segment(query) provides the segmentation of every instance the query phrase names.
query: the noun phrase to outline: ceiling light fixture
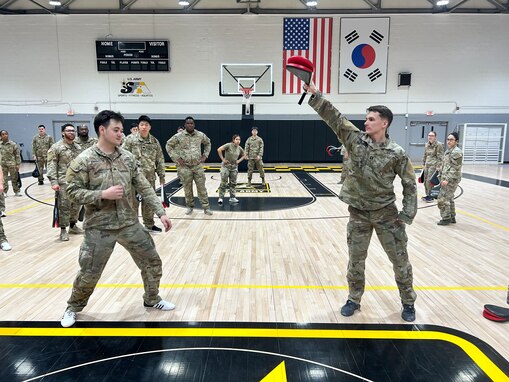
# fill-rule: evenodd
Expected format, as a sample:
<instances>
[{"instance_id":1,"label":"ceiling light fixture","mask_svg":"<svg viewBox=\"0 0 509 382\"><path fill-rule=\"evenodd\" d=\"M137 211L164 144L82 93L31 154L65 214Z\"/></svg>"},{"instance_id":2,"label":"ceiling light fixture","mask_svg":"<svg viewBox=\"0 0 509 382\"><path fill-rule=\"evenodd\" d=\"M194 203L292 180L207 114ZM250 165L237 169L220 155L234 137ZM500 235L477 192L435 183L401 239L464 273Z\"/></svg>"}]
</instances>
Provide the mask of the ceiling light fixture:
<instances>
[{"instance_id":1,"label":"ceiling light fixture","mask_svg":"<svg viewBox=\"0 0 509 382\"><path fill-rule=\"evenodd\" d=\"M189 1L183 0L179 0L179 3L178 4L182 6L187 6L189 5Z\"/></svg>"},{"instance_id":2,"label":"ceiling light fixture","mask_svg":"<svg viewBox=\"0 0 509 382\"><path fill-rule=\"evenodd\" d=\"M436 2L436 5L439 6L444 6L448 4L449 4L449 0L440 0Z\"/></svg>"},{"instance_id":3,"label":"ceiling light fixture","mask_svg":"<svg viewBox=\"0 0 509 382\"><path fill-rule=\"evenodd\" d=\"M49 1L49 5L56 6L61 6L61 1L57 1L51 0Z\"/></svg>"},{"instance_id":4,"label":"ceiling light fixture","mask_svg":"<svg viewBox=\"0 0 509 382\"><path fill-rule=\"evenodd\" d=\"M311 7L316 7L318 2L317 1L309 0L306 2L306 6Z\"/></svg>"}]
</instances>

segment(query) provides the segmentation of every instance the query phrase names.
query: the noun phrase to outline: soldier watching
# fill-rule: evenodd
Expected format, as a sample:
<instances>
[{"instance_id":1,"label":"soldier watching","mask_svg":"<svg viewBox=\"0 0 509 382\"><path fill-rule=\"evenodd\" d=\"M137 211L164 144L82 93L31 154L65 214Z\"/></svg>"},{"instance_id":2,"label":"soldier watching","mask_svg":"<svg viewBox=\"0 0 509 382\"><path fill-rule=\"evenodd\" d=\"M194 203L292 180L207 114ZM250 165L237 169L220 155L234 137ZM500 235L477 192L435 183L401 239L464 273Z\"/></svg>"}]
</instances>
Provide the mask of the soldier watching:
<instances>
[{"instance_id":1,"label":"soldier watching","mask_svg":"<svg viewBox=\"0 0 509 382\"><path fill-rule=\"evenodd\" d=\"M437 205L440 211L441 219L437 224L440 225L447 225L451 223L456 223L456 215L454 198L454 194L461 180L463 154L460 148L457 147L459 136L457 132L453 132L447 136L447 144L448 148L444 154L443 163L443 167L440 176L440 191L437 200Z\"/></svg>"},{"instance_id":2,"label":"soldier watching","mask_svg":"<svg viewBox=\"0 0 509 382\"><path fill-rule=\"evenodd\" d=\"M3 175L4 195L6 198L9 187L8 182L9 174L15 195L16 196L21 197L20 189L18 186L18 174L21 162L20 150L17 144L9 139L9 133L5 130L1 130L0 135L1 139L0 146L1 163Z\"/></svg>"},{"instance_id":3,"label":"soldier watching","mask_svg":"<svg viewBox=\"0 0 509 382\"><path fill-rule=\"evenodd\" d=\"M46 133L46 129L44 125L38 125L38 134L33 137L32 144L32 150L33 158L36 162L38 167L39 173L38 182L39 186L44 184L43 171L45 168L47 171L47 159L48 151L54 142L53 137L52 137Z\"/></svg>"},{"instance_id":4,"label":"soldier watching","mask_svg":"<svg viewBox=\"0 0 509 382\"><path fill-rule=\"evenodd\" d=\"M61 321L62 327L71 327L76 321L76 314L84 309L100 278L117 242L127 250L140 270L144 286L143 303L144 307L162 310L173 310L175 305L162 299L159 295L159 287L162 274L162 262L156 250L154 241L140 223L136 212L131 205L135 193L139 192L161 220L166 232L170 230L172 225L154 191L152 186L142 174L138 166L138 160L129 152L119 147L122 137L124 117L120 114L105 109L94 118L94 127L99 139L96 145L80 154L71 164L67 172L67 192L72 201L85 204L85 234L79 256L80 269L74 281L71 296Z\"/></svg>"},{"instance_id":5,"label":"soldier watching","mask_svg":"<svg viewBox=\"0 0 509 382\"><path fill-rule=\"evenodd\" d=\"M79 205L69 201L66 191L67 184L66 177L67 170L72 160L82 151L79 145L74 142L75 134L75 127L71 124L64 124L62 127L62 139L51 146L48 152L48 167L47 176L51 183L51 188L57 193L59 212L59 225L61 229L60 236L60 241L69 241L68 233L75 234L80 234L84 232L76 225L79 214ZM69 232L67 232L67 226L69 226Z\"/></svg>"},{"instance_id":6,"label":"soldier watching","mask_svg":"<svg viewBox=\"0 0 509 382\"><path fill-rule=\"evenodd\" d=\"M173 162L177 163L178 176L184 186L186 205L187 206L186 215L192 214L194 207L193 180L196 184L199 199L205 214L209 215L213 214L210 208L205 182L206 181L205 174L202 164L206 160L210 153L211 147L210 139L202 132L195 130L195 122L194 118L189 116L185 120L184 126L185 130L176 134L167 141L166 149ZM203 154L201 148L202 143L204 146Z\"/></svg>"},{"instance_id":7,"label":"soldier watching","mask_svg":"<svg viewBox=\"0 0 509 382\"><path fill-rule=\"evenodd\" d=\"M81 124L83 125L78 126L78 132L77 136L74 141L80 146L82 151L86 150L87 149L97 143L97 138L92 137L89 137L89 129L87 125L85 124Z\"/></svg>"},{"instance_id":8,"label":"soldier watching","mask_svg":"<svg viewBox=\"0 0 509 382\"><path fill-rule=\"evenodd\" d=\"M444 147L442 143L437 140L435 131L430 131L428 134L428 141L425 146L424 154L423 158L424 172L424 183L426 195L421 199L427 202L431 202L434 200L431 194L432 185L431 185L430 181L432 177L436 170L440 171L442 166L442 162L444 154Z\"/></svg>"},{"instance_id":9,"label":"soldier watching","mask_svg":"<svg viewBox=\"0 0 509 382\"><path fill-rule=\"evenodd\" d=\"M264 151L264 142L262 138L258 136L258 127L252 127L252 136L247 139L245 147L246 155L248 159L248 186L251 186L252 177L254 170L255 165L261 177L262 185L265 185L265 177L262 158Z\"/></svg>"},{"instance_id":10,"label":"soldier watching","mask_svg":"<svg viewBox=\"0 0 509 382\"><path fill-rule=\"evenodd\" d=\"M161 146L158 140L150 134L151 126L151 120L147 115L143 115L138 118L138 134L130 134L123 142L122 147L132 153L140 163L142 172L155 190L155 186L156 174L159 178L160 187L164 187L165 181L165 167L164 158ZM148 203L142 200L141 202L142 208L142 213L144 225L148 230L158 233L163 230L155 225L154 216L154 211ZM138 199L134 196L133 203L133 208L138 212L139 204Z\"/></svg>"},{"instance_id":11,"label":"soldier watching","mask_svg":"<svg viewBox=\"0 0 509 382\"><path fill-rule=\"evenodd\" d=\"M245 154L244 150L240 145L241 139L238 134L234 134L232 138L232 142L224 144L217 149L218 154L222 162L220 176L221 174L221 183L219 189L219 195L218 204L222 205L226 189L229 188L230 196L229 202L233 204L240 202L236 197L236 190L238 171L238 164L245 159Z\"/></svg>"},{"instance_id":12,"label":"soldier watching","mask_svg":"<svg viewBox=\"0 0 509 382\"><path fill-rule=\"evenodd\" d=\"M349 257L347 276L349 287L348 301L341 309L342 316L351 316L359 308L365 285L365 262L372 233L374 229L393 266L403 308L401 315L403 320L410 322L415 320L415 306L416 294L413 288L413 274L407 251L407 236L405 232L405 224L411 224L417 212L417 202L416 179L412 163L402 148L388 137L387 130L393 119L393 113L386 106L372 106L368 108L365 124L365 132L360 131L333 106L312 83L304 85L304 89L313 95L308 102L335 133L350 155L349 173L342 187L339 198L347 204L350 215L347 227L347 238ZM400 177L403 188L403 209L399 213L395 202L396 198L393 185L396 175Z\"/></svg>"}]
</instances>

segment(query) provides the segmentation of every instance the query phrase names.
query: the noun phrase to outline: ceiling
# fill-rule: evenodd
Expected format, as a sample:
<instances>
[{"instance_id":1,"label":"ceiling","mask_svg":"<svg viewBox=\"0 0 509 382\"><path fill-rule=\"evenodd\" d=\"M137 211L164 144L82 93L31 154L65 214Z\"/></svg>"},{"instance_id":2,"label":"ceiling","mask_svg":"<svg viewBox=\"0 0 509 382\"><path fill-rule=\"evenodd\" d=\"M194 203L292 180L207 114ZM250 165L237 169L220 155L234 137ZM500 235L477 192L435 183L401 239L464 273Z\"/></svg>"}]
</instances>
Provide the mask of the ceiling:
<instances>
[{"instance_id":1,"label":"ceiling","mask_svg":"<svg viewBox=\"0 0 509 382\"><path fill-rule=\"evenodd\" d=\"M304 15L337 14L418 14L449 13L473 13L478 14L509 13L509 0L451 0L447 6L435 6L436 0L317 0L318 4L315 8L306 6L306 0L189 0L189 6L179 5L179 0L61 0L61 6L50 6L48 0L0 0L0 14L7 15L42 14L247 14L300 14Z\"/></svg>"}]
</instances>

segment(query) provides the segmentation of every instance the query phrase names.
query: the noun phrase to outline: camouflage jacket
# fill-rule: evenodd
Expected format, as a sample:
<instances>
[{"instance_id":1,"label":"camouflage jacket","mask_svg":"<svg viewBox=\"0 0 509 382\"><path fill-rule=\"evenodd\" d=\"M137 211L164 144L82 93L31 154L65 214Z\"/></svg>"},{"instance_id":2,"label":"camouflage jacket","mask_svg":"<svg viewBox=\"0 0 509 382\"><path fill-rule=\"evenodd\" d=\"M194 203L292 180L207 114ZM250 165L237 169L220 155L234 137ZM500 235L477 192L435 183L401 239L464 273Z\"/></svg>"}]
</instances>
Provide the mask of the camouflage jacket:
<instances>
[{"instance_id":1,"label":"camouflage jacket","mask_svg":"<svg viewBox=\"0 0 509 382\"><path fill-rule=\"evenodd\" d=\"M62 140L61 140L54 144L53 144L48 152L47 165L47 176L50 181L52 186L57 185L62 185L66 184L66 172L72 160L77 157L81 150L80 146L74 142L67 144Z\"/></svg>"},{"instance_id":2,"label":"camouflage jacket","mask_svg":"<svg viewBox=\"0 0 509 382\"><path fill-rule=\"evenodd\" d=\"M137 212L132 208L133 194L138 191L159 217L165 214L160 201L152 187L142 173L135 157L129 152L121 148L117 147L113 153L108 155L102 152L96 145L80 153L77 158L72 161L66 174L67 184L66 192L70 200L85 205L85 213L84 228L92 228L104 230L118 229L135 224L138 220ZM102 199L102 191L114 185L121 185L124 190L124 197L119 200L110 200Z\"/></svg>"},{"instance_id":3,"label":"camouflage jacket","mask_svg":"<svg viewBox=\"0 0 509 382\"><path fill-rule=\"evenodd\" d=\"M444 153L444 148L442 143L437 141L431 143L428 141L425 146L424 154L423 159L423 165L430 167L441 167Z\"/></svg>"},{"instance_id":4,"label":"camouflage jacket","mask_svg":"<svg viewBox=\"0 0 509 382\"><path fill-rule=\"evenodd\" d=\"M221 146L224 147L224 152L223 157L230 163L226 164L222 163L222 166L231 169L236 169L238 166L237 161L239 158L244 156L244 150L241 146L237 146L233 143L231 142Z\"/></svg>"},{"instance_id":5,"label":"camouflage jacket","mask_svg":"<svg viewBox=\"0 0 509 382\"><path fill-rule=\"evenodd\" d=\"M248 159L255 159L258 155L261 159L263 157L264 149L264 143L263 139L258 136L255 138L252 136L247 139L245 146L245 149Z\"/></svg>"},{"instance_id":6,"label":"camouflage jacket","mask_svg":"<svg viewBox=\"0 0 509 382\"><path fill-rule=\"evenodd\" d=\"M157 173L161 184L165 182L165 167L164 158L161 146L158 140L153 136L150 133L147 138L143 138L138 134L130 134L124 141L121 147L132 153L136 159L140 162L140 166L145 177L151 182L155 179L155 174Z\"/></svg>"},{"instance_id":7,"label":"camouflage jacket","mask_svg":"<svg viewBox=\"0 0 509 382\"><path fill-rule=\"evenodd\" d=\"M0 152L2 160L1 165L11 167L16 166L20 166L21 162L20 149L16 142L9 140L6 142L0 141Z\"/></svg>"},{"instance_id":8,"label":"camouflage jacket","mask_svg":"<svg viewBox=\"0 0 509 382\"><path fill-rule=\"evenodd\" d=\"M322 97L321 93L317 92L309 101L311 105L336 134L340 141L344 143L349 154L348 175L340 193L340 199L352 207L362 210L371 211L378 210L396 201L393 182L397 174L401 178L403 189L403 209L399 214L399 219L407 224L411 224L417 212L417 189L415 173L411 162L403 149L388 137L385 142L374 142L366 133L361 131L347 119L328 101Z\"/></svg>"},{"instance_id":9,"label":"camouflage jacket","mask_svg":"<svg viewBox=\"0 0 509 382\"><path fill-rule=\"evenodd\" d=\"M38 134L33 137L32 144L32 154L37 158L47 158L48 151L54 143L53 137L47 134L41 136Z\"/></svg>"},{"instance_id":10,"label":"camouflage jacket","mask_svg":"<svg viewBox=\"0 0 509 382\"><path fill-rule=\"evenodd\" d=\"M204 155L207 159L211 150L211 141L203 132L196 130L191 134L190 134L185 130L176 134L169 139L166 144L166 149L173 162L178 163L178 160L183 160L186 165L191 166L199 165L201 156ZM203 154L201 147L202 143L204 146Z\"/></svg>"},{"instance_id":11,"label":"camouflage jacket","mask_svg":"<svg viewBox=\"0 0 509 382\"><path fill-rule=\"evenodd\" d=\"M461 149L456 146L452 149L447 149L444 155L442 169L440 177L441 181L445 180L449 182L455 182L460 183L461 179L462 166L463 156Z\"/></svg>"},{"instance_id":12,"label":"camouflage jacket","mask_svg":"<svg viewBox=\"0 0 509 382\"><path fill-rule=\"evenodd\" d=\"M86 150L87 149L97 143L98 139L94 137L87 137L87 139L85 140L78 136L77 136L74 141L76 143L80 146L82 151Z\"/></svg>"}]
</instances>

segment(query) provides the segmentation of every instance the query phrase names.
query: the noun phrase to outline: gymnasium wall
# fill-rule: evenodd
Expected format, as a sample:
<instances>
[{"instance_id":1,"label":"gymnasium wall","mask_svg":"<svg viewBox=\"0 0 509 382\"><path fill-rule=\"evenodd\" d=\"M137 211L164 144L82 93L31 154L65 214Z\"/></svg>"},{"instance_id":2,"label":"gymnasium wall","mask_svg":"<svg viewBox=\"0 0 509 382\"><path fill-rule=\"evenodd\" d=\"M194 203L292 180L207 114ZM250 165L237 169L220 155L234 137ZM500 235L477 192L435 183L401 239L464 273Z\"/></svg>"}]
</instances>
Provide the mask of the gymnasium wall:
<instances>
[{"instance_id":1,"label":"gymnasium wall","mask_svg":"<svg viewBox=\"0 0 509 382\"><path fill-rule=\"evenodd\" d=\"M292 128L302 132L303 142L311 142L316 133L316 115L308 105L297 106L298 95L281 95L282 25L284 16L262 15L68 15L4 16L0 17L0 71L3 75L0 84L0 128L9 130L12 139L25 143L26 156L30 154L29 146L38 124L52 126L53 121L92 120L97 110L110 109L121 111L127 118L134 118L141 114L149 114L153 119L179 121L189 114L198 120L198 128L208 129L209 121L218 121L218 126L240 123L241 99L232 97L219 97L218 89L220 63L274 63L275 97L255 97L255 124L266 123L272 127L261 135L270 139L273 130L281 127L280 136L294 136ZM449 121L449 131L459 123L474 122L509 122L509 78L507 74L509 22L509 15L472 15L438 14L434 15L391 15L387 85L387 94L338 94L339 31L340 15L334 16L332 67L332 91L327 97L352 119L362 119L366 107L372 104L386 104L397 114L390 133L404 148L408 143L407 121L412 119ZM94 40L103 38L122 39L169 39L171 72L163 73L97 72ZM120 91L123 80L134 77L143 79L152 93L151 97L124 97ZM278 137L271 145L269 161L278 161L288 142ZM397 88L399 72L412 72L412 87ZM213 142L214 149L231 138L229 133ZM300 161L308 161L307 150L302 150ZM505 161L509 160L509 150L506 146ZM432 111L434 116L426 116L426 111ZM75 116L65 115L71 109Z\"/></svg>"}]
</instances>

